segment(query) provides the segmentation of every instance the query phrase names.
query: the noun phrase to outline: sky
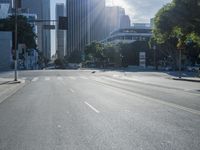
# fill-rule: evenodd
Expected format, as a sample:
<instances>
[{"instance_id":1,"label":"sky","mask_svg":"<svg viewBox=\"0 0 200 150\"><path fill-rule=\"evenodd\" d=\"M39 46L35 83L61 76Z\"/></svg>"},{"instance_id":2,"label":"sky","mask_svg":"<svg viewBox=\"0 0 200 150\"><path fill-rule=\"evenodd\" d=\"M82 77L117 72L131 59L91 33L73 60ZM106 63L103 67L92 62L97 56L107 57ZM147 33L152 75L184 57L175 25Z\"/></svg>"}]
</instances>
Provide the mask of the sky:
<instances>
[{"instance_id":1,"label":"sky","mask_svg":"<svg viewBox=\"0 0 200 150\"><path fill-rule=\"evenodd\" d=\"M146 23L150 22L150 19L154 17L158 10L164 5L172 1L173 0L106 0L106 4L110 6L120 6L124 8L125 8L127 14L130 16L132 23Z\"/></svg>"},{"instance_id":2,"label":"sky","mask_svg":"<svg viewBox=\"0 0 200 150\"><path fill-rule=\"evenodd\" d=\"M151 18L153 18L158 10L164 5L172 1L173 0L106 0L106 5L109 6L120 6L126 9L126 14L130 16L132 24L133 23L149 23ZM65 3L66 0L51 0L51 10L54 10L54 11L51 11L51 19L55 19L55 6L56 3ZM52 39L51 37L52 49L52 54L56 53L55 52L55 38L52 37L55 37L55 31L52 31L51 33Z\"/></svg>"},{"instance_id":3,"label":"sky","mask_svg":"<svg viewBox=\"0 0 200 150\"><path fill-rule=\"evenodd\" d=\"M106 5L109 6L120 6L124 8L125 8L127 14L130 16L132 23L139 23L143 22L147 23L151 21L149 20L154 17L157 11L164 5L172 1L173 0L106 0ZM52 2L51 9L55 9L54 7L56 2L59 3L59 2L63 2L63 3L67 0L51 0ZM55 16L54 12L53 14L52 12L52 18L56 17Z\"/></svg>"}]
</instances>

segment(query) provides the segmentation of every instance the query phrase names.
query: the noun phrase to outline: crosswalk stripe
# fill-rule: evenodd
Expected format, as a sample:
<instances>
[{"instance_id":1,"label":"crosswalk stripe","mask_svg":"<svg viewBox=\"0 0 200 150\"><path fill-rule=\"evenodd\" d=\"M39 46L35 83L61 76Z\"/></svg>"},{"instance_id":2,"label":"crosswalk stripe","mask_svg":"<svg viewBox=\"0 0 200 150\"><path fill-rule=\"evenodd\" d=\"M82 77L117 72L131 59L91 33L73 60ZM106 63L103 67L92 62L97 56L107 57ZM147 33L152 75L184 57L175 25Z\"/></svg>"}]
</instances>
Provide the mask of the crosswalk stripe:
<instances>
[{"instance_id":1,"label":"crosswalk stripe","mask_svg":"<svg viewBox=\"0 0 200 150\"><path fill-rule=\"evenodd\" d=\"M61 77L57 77L57 80L63 80L63 78Z\"/></svg>"},{"instance_id":2,"label":"crosswalk stripe","mask_svg":"<svg viewBox=\"0 0 200 150\"><path fill-rule=\"evenodd\" d=\"M39 78L38 77L34 77L32 80L32 82L36 82Z\"/></svg>"},{"instance_id":3,"label":"crosswalk stripe","mask_svg":"<svg viewBox=\"0 0 200 150\"><path fill-rule=\"evenodd\" d=\"M45 77L45 80L48 81L51 79L49 77Z\"/></svg>"},{"instance_id":4,"label":"crosswalk stripe","mask_svg":"<svg viewBox=\"0 0 200 150\"><path fill-rule=\"evenodd\" d=\"M83 76L79 78L87 80L89 79L87 77L83 77Z\"/></svg>"},{"instance_id":5,"label":"crosswalk stripe","mask_svg":"<svg viewBox=\"0 0 200 150\"><path fill-rule=\"evenodd\" d=\"M76 80L76 78L74 77L68 77L72 80Z\"/></svg>"}]
</instances>

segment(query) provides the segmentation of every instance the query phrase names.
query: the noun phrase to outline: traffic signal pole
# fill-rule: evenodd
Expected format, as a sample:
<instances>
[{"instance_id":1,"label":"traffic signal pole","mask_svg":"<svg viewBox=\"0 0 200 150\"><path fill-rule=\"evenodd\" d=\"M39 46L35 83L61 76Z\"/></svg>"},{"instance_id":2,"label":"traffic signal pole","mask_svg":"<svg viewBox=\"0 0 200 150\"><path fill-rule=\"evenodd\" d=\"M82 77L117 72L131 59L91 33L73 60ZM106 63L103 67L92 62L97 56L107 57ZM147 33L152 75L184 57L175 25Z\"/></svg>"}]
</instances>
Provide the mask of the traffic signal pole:
<instances>
[{"instance_id":1,"label":"traffic signal pole","mask_svg":"<svg viewBox=\"0 0 200 150\"><path fill-rule=\"evenodd\" d=\"M182 78L182 49L180 47L179 52L179 78Z\"/></svg>"},{"instance_id":2,"label":"traffic signal pole","mask_svg":"<svg viewBox=\"0 0 200 150\"><path fill-rule=\"evenodd\" d=\"M15 0L15 43L14 48L15 54L14 52L15 57L14 64L14 81L18 81L18 69L17 71L18 65L18 56L17 52L18 42L18 33L17 35L18 29L18 15L17 17L18 13L18 6L16 1L18 0Z\"/></svg>"}]
</instances>

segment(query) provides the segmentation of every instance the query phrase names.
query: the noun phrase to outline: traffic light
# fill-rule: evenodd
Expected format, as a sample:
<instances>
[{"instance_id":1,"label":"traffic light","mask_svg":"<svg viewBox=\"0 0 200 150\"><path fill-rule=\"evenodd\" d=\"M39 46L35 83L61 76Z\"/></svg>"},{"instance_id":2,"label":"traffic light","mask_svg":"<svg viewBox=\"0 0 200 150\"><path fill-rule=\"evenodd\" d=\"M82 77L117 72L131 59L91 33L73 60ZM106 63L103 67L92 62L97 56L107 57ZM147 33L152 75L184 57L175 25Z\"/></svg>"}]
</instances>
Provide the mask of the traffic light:
<instances>
[{"instance_id":1,"label":"traffic light","mask_svg":"<svg viewBox=\"0 0 200 150\"><path fill-rule=\"evenodd\" d=\"M68 17L60 16L59 17L59 22L58 29L63 30L68 30Z\"/></svg>"},{"instance_id":2,"label":"traffic light","mask_svg":"<svg viewBox=\"0 0 200 150\"><path fill-rule=\"evenodd\" d=\"M21 1L22 0L14 0L15 8L21 8L21 3L22 5Z\"/></svg>"}]
</instances>

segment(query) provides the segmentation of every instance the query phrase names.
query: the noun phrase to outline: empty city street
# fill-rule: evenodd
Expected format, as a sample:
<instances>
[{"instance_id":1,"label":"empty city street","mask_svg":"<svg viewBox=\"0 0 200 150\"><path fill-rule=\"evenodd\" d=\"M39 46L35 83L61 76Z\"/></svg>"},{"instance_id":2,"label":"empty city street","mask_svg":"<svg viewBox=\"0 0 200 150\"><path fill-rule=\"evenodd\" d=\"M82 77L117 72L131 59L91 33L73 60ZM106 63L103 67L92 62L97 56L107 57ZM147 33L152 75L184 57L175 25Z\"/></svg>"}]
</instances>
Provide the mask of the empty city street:
<instances>
[{"instance_id":1,"label":"empty city street","mask_svg":"<svg viewBox=\"0 0 200 150\"><path fill-rule=\"evenodd\" d=\"M66 71L54 70L43 70L39 71L23 71L19 72L19 78L26 81L25 86L19 90L13 95L4 100L0 105L0 150L62 150L66 149L81 150L109 150L114 149L133 150L159 150L163 149L170 150L198 150L200 146L200 92L198 91L200 87L199 83L194 83L182 81L176 81L169 79L159 79L157 76L157 83L152 83L153 79L146 74L142 80L123 78L115 73L98 71L86 70L71 70ZM12 72L0 73L0 77L12 77Z\"/></svg>"}]
</instances>

